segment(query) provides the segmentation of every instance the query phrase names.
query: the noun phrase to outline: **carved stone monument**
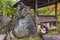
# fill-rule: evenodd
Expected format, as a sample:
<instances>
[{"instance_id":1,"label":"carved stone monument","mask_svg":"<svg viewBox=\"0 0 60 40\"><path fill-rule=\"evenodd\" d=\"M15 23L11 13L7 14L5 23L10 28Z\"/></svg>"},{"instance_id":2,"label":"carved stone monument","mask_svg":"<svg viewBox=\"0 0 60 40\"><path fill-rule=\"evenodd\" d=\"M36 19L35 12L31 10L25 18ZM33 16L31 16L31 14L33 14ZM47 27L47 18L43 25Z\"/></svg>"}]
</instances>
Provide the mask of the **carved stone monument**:
<instances>
[{"instance_id":1,"label":"carved stone monument","mask_svg":"<svg viewBox=\"0 0 60 40\"><path fill-rule=\"evenodd\" d=\"M22 37L30 35L34 35L36 32L36 28L32 17L31 14L30 8L25 5L21 2L17 5L17 11L13 18L13 26L14 24L13 33L14 35L19 38L20 37Z\"/></svg>"}]
</instances>

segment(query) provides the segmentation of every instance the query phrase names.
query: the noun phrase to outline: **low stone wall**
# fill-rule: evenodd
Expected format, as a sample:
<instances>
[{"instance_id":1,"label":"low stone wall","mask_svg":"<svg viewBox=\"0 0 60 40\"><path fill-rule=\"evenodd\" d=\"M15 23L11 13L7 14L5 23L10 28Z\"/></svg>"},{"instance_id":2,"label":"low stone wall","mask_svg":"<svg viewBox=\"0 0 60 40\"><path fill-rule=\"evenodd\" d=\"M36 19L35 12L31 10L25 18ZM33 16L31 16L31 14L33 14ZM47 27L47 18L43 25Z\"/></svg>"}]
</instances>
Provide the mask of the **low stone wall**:
<instances>
[{"instance_id":1,"label":"low stone wall","mask_svg":"<svg viewBox=\"0 0 60 40\"><path fill-rule=\"evenodd\" d=\"M6 34L0 34L0 40L4 40L4 39L6 36Z\"/></svg>"},{"instance_id":2,"label":"low stone wall","mask_svg":"<svg viewBox=\"0 0 60 40\"><path fill-rule=\"evenodd\" d=\"M60 40L60 36L55 35L51 35L47 34L45 35L43 35L43 40Z\"/></svg>"}]
</instances>

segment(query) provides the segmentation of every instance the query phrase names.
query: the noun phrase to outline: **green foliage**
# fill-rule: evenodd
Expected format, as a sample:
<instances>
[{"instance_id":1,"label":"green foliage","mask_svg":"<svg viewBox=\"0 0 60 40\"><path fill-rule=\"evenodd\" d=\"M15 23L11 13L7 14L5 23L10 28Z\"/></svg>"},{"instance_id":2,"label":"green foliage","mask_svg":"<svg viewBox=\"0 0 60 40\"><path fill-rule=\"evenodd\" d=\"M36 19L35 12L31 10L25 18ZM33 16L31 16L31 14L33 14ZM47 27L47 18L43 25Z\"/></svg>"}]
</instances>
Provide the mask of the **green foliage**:
<instances>
[{"instance_id":1,"label":"green foliage","mask_svg":"<svg viewBox=\"0 0 60 40\"><path fill-rule=\"evenodd\" d=\"M31 8L31 12L34 17L34 10L32 9Z\"/></svg>"},{"instance_id":2,"label":"green foliage","mask_svg":"<svg viewBox=\"0 0 60 40\"><path fill-rule=\"evenodd\" d=\"M39 8L38 10L40 15L54 15L55 14L55 10L49 10L48 7L42 7L44 8Z\"/></svg>"},{"instance_id":3,"label":"green foliage","mask_svg":"<svg viewBox=\"0 0 60 40\"><path fill-rule=\"evenodd\" d=\"M47 7L42 7L44 8L39 8L38 10L40 15L46 15L47 13L47 9L48 11Z\"/></svg>"},{"instance_id":4,"label":"green foliage","mask_svg":"<svg viewBox=\"0 0 60 40\"><path fill-rule=\"evenodd\" d=\"M15 12L16 10L17 9L13 8L14 1L12 0L0 0L0 12L1 10L3 14L8 16L12 16Z\"/></svg>"},{"instance_id":5,"label":"green foliage","mask_svg":"<svg viewBox=\"0 0 60 40\"><path fill-rule=\"evenodd\" d=\"M60 14L58 17L58 21L60 21Z\"/></svg>"}]
</instances>

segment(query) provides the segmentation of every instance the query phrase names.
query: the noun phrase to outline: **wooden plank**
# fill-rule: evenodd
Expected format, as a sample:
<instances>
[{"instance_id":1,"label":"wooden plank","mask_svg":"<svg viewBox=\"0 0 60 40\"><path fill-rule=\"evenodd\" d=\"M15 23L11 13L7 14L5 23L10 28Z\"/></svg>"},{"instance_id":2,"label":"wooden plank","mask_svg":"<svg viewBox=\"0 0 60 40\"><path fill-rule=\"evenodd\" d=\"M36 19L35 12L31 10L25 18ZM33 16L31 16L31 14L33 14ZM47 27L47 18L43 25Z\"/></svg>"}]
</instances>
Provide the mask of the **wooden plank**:
<instances>
[{"instance_id":1,"label":"wooden plank","mask_svg":"<svg viewBox=\"0 0 60 40\"><path fill-rule=\"evenodd\" d=\"M56 17L54 16L46 17L48 16L39 16L41 17L37 17L37 22L55 22L56 21Z\"/></svg>"},{"instance_id":2,"label":"wooden plank","mask_svg":"<svg viewBox=\"0 0 60 40\"><path fill-rule=\"evenodd\" d=\"M56 21L56 27L57 25L57 4L58 6L57 0L55 2L55 9Z\"/></svg>"}]
</instances>

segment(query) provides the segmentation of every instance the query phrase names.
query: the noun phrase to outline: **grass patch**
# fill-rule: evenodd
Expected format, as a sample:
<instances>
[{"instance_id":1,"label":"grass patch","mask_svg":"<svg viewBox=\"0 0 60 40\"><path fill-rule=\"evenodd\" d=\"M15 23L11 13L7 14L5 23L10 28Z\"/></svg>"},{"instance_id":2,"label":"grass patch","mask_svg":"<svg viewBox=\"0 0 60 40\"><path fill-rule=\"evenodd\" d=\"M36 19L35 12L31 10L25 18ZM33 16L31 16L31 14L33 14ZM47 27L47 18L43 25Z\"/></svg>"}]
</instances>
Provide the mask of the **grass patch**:
<instances>
[{"instance_id":1,"label":"grass patch","mask_svg":"<svg viewBox=\"0 0 60 40\"><path fill-rule=\"evenodd\" d=\"M36 38L28 37L30 38L27 37L19 40L43 40L39 37L34 37Z\"/></svg>"},{"instance_id":2,"label":"grass patch","mask_svg":"<svg viewBox=\"0 0 60 40\"><path fill-rule=\"evenodd\" d=\"M54 30L50 30L49 29L48 34L55 34L56 33L56 29L52 29Z\"/></svg>"}]
</instances>

